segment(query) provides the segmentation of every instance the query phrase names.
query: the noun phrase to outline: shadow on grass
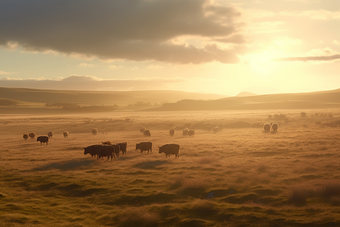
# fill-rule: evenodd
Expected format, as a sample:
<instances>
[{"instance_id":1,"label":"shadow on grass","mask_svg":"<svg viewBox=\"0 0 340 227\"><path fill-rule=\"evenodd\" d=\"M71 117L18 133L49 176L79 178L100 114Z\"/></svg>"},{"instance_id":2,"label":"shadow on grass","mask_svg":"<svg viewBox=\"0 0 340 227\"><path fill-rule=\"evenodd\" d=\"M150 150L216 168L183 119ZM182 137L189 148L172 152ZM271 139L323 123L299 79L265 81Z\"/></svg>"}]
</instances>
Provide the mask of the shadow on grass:
<instances>
[{"instance_id":1,"label":"shadow on grass","mask_svg":"<svg viewBox=\"0 0 340 227\"><path fill-rule=\"evenodd\" d=\"M160 166L166 163L167 163L167 161L163 161L158 160L154 161L149 161L135 164L133 167L143 169L152 169L156 167Z\"/></svg>"},{"instance_id":2,"label":"shadow on grass","mask_svg":"<svg viewBox=\"0 0 340 227\"><path fill-rule=\"evenodd\" d=\"M174 194L158 193L159 194L154 194L142 196L136 196L124 195L117 199L113 201L109 202L105 202L106 205L129 205L140 206L152 204L163 204L175 202L178 197L178 196Z\"/></svg>"},{"instance_id":3,"label":"shadow on grass","mask_svg":"<svg viewBox=\"0 0 340 227\"><path fill-rule=\"evenodd\" d=\"M88 166L96 162L95 160L83 159L76 159L74 160L59 162L50 163L41 167L38 167L31 170L36 171L43 171L53 169L57 169L65 171L68 170L72 170L86 166Z\"/></svg>"}]
</instances>

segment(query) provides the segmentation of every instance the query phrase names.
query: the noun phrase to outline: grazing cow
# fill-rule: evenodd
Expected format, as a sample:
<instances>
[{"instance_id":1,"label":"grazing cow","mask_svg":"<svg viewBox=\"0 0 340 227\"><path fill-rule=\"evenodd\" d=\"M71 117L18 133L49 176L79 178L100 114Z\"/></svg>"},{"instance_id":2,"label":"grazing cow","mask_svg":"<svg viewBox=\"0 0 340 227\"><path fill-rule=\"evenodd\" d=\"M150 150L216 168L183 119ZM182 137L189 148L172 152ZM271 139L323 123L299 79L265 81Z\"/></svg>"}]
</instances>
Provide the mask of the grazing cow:
<instances>
[{"instance_id":1,"label":"grazing cow","mask_svg":"<svg viewBox=\"0 0 340 227\"><path fill-rule=\"evenodd\" d=\"M174 154L176 159L178 157L179 157L180 152L179 151L180 146L177 144L166 144L161 147L159 147L159 153L165 153L166 155L166 159L168 155L170 157L171 154Z\"/></svg>"},{"instance_id":2,"label":"grazing cow","mask_svg":"<svg viewBox=\"0 0 340 227\"><path fill-rule=\"evenodd\" d=\"M111 156L111 162L114 155L115 149L113 146L105 146L99 145L99 147L98 145L96 149L97 155L97 159L101 159L102 158L107 157L107 159L108 161Z\"/></svg>"},{"instance_id":3,"label":"grazing cow","mask_svg":"<svg viewBox=\"0 0 340 227\"><path fill-rule=\"evenodd\" d=\"M170 129L169 132L170 136L174 136L175 130L174 129Z\"/></svg>"},{"instance_id":4,"label":"grazing cow","mask_svg":"<svg viewBox=\"0 0 340 227\"><path fill-rule=\"evenodd\" d=\"M145 130L144 133L145 138L146 137L150 137L151 135L150 131L149 130Z\"/></svg>"},{"instance_id":5,"label":"grazing cow","mask_svg":"<svg viewBox=\"0 0 340 227\"><path fill-rule=\"evenodd\" d=\"M120 147L120 151L122 151L122 154L126 154L127 150L127 142L124 142L116 144L117 145Z\"/></svg>"},{"instance_id":6,"label":"grazing cow","mask_svg":"<svg viewBox=\"0 0 340 227\"><path fill-rule=\"evenodd\" d=\"M23 134L23 139L27 140L29 136L28 134Z\"/></svg>"},{"instance_id":7,"label":"grazing cow","mask_svg":"<svg viewBox=\"0 0 340 227\"><path fill-rule=\"evenodd\" d=\"M189 136L194 136L195 132L194 130L189 130L188 133Z\"/></svg>"},{"instance_id":8,"label":"grazing cow","mask_svg":"<svg viewBox=\"0 0 340 227\"><path fill-rule=\"evenodd\" d=\"M84 155L89 154L90 154L92 158L97 155L97 150L96 150L98 146L102 146L100 145L90 145L92 146L85 147L84 150Z\"/></svg>"},{"instance_id":9,"label":"grazing cow","mask_svg":"<svg viewBox=\"0 0 340 227\"><path fill-rule=\"evenodd\" d=\"M136 150L139 149L140 149L142 154L143 154L143 151L148 151L148 154L150 150L152 153L152 143L150 142L142 142L138 144L136 144Z\"/></svg>"},{"instance_id":10,"label":"grazing cow","mask_svg":"<svg viewBox=\"0 0 340 227\"><path fill-rule=\"evenodd\" d=\"M278 128L278 124L276 123L271 123L272 130L275 134L277 132Z\"/></svg>"},{"instance_id":11,"label":"grazing cow","mask_svg":"<svg viewBox=\"0 0 340 227\"><path fill-rule=\"evenodd\" d=\"M68 138L69 134L69 132L68 131L64 131L63 134L64 138Z\"/></svg>"},{"instance_id":12,"label":"grazing cow","mask_svg":"<svg viewBox=\"0 0 340 227\"><path fill-rule=\"evenodd\" d=\"M31 133L29 133L29 137L32 139L36 138L35 137L35 133L33 132Z\"/></svg>"},{"instance_id":13,"label":"grazing cow","mask_svg":"<svg viewBox=\"0 0 340 227\"><path fill-rule=\"evenodd\" d=\"M37 139L38 142L39 140L41 144L44 143L46 143L47 146L48 144L49 137L47 136L38 136Z\"/></svg>"},{"instance_id":14,"label":"grazing cow","mask_svg":"<svg viewBox=\"0 0 340 227\"><path fill-rule=\"evenodd\" d=\"M105 141L101 143L104 145L111 145L113 144L109 141Z\"/></svg>"},{"instance_id":15,"label":"grazing cow","mask_svg":"<svg viewBox=\"0 0 340 227\"><path fill-rule=\"evenodd\" d=\"M49 132L48 133L48 137L51 138L52 138L53 134L53 132L51 131Z\"/></svg>"},{"instance_id":16,"label":"grazing cow","mask_svg":"<svg viewBox=\"0 0 340 227\"><path fill-rule=\"evenodd\" d=\"M140 132L143 133L144 133L144 132L146 129L144 127L140 129Z\"/></svg>"},{"instance_id":17,"label":"grazing cow","mask_svg":"<svg viewBox=\"0 0 340 227\"><path fill-rule=\"evenodd\" d=\"M187 128L183 129L183 133L182 131L183 136L187 136L189 131L189 130L190 129Z\"/></svg>"},{"instance_id":18,"label":"grazing cow","mask_svg":"<svg viewBox=\"0 0 340 227\"><path fill-rule=\"evenodd\" d=\"M264 130L264 132L270 132L270 129L271 127L269 123L265 123L263 126Z\"/></svg>"},{"instance_id":19,"label":"grazing cow","mask_svg":"<svg viewBox=\"0 0 340 227\"><path fill-rule=\"evenodd\" d=\"M120 150L121 150L119 145L117 144L115 145L111 145L114 149L114 151L115 159L119 157L119 154Z\"/></svg>"},{"instance_id":20,"label":"grazing cow","mask_svg":"<svg viewBox=\"0 0 340 227\"><path fill-rule=\"evenodd\" d=\"M95 127L93 130L92 128L92 133L93 135L97 135L98 131L97 127L96 129Z\"/></svg>"}]
</instances>

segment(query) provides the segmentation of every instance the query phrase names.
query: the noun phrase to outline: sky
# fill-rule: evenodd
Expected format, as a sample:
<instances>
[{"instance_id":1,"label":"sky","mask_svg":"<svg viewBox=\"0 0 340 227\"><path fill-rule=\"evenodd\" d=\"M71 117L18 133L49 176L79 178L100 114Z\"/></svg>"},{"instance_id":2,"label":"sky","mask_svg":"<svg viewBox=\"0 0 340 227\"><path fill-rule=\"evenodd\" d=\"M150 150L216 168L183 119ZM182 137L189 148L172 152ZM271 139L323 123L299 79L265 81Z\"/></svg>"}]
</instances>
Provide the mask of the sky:
<instances>
[{"instance_id":1,"label":"sky","mask_svg":"<svg viewBox=\"0 0 340 227\"><path fill-rule=\"evenodd\" d=\"M176 90L192 92L213 93L232 96L244 91L260 94L309 92L336 89L340 88L340 0L146 0L0 0L0 87L17 87L47 89L128 91L133 90Z\"/></svg>"}]
</instances>

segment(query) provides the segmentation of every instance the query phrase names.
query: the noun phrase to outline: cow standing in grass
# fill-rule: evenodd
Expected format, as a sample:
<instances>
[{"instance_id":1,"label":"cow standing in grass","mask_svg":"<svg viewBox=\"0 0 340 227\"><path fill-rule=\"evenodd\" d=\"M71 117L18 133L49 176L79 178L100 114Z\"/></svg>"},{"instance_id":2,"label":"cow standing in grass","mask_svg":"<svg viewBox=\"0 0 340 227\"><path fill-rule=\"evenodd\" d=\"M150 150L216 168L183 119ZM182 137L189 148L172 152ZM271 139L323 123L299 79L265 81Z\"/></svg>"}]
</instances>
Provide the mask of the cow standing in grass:
<instances>
[{"instance_id":1,"label":"cow standing in grass","mask_svg":"<svg viewBox=\"0 0 340 227\"><path fill-rule=\"evenodd\" d=\"M142 142L138 144L136 144L136 150L139 150L137 149L141 150L141 154L143 154L143 151L148 151L148 154L150 150L152 153L152 143L150 142Z\"/></svg>"},{"instance_id":2,"label":"cow standing in grass","mask_svg":"<svg viewBox=\"0 0 340 227\"><path fill-rule=\"evenodd\" d=\"M47 136L39 136L38 138L37 136L37 141L41 142L40 143L40 144L45 143L46 143L47 146L48 144L49 137Z\"/></svg>"},{"instance_id":3,"label":"cow standing in grass","mask_svg":"<svg viewBox=\"0 0 340 227\"><path fill-rule=\"evenodd\" d=\"M36 138L35 137L35 133L33 132L31 133L29 133L29 137L32 139Z\"/></svg>"},{"instance_id":4,"label":"cow standing in grass","mask_svg":"<svg viewBox=\"0 0 340 227\"><path fill-rule=\"evenodd\" d=\"M92 158L97 155L97 150L96 150L98 146L102 146L100 145L90 145L92 146L85 147L84 150L84 155L89 154L90 154Z\"/></svg>"},{"instance_id":5,"label":"cow standing in grass","mask_svg":"<svg viewBox=\"0 0 340 227\"><path fill-rule=\"evenodd\" d=\"M175 158L179 157L180 151L179 153L180 146L177 144L166 144L161 147L159 147L159 153L165 153L167 157L173 154L175 155Z\"/></svg>"},{"instance_id":6,"label":"cow standing in grass","mask_svg":"<svg viewBox=\"0 0 340 227\"><path fill-rule=\"evenodd\" d=\"M150 137L151 136L151 132L149 130L145 130L144 133L145 138L146 137Z\"/></svg>"},{"instance_id":7,"label":"cow standing in grass","mask_svg":"<svg viewBox=\"0 0 340 227\"><path fill-rule=\"evenodd\" d=\"M28 134L23 134L23 139L27 140L29 136Z\"/></svg>"},{"instance_id":8,"label":"cow standing in grass","mask_svg":"<svg viewBox=\"0 0 340 227\"><path fill-rule=\"evenodd\" d=\"M120 151L122 151L122 154L126 154L127 150L127 142L124 142L116 144L117 145L120 147Z\"/></svg>"},{"instance_id":9,"label":"cow standing in grass","mask_svg":"<svg viewBox=\"0 0 340 227\"><path fill-rule=\"evenodd\" d=\"M169 132L170 136L174 136L175 130L174 129L170 129Z\"/></svg>"},{"instance_id":10,"label":"cow standing in grass","mask_svg":"<svg viewBox=\"0 0 340 227\"><path fill-rule=\"evenodd\" d=\"M107 157L107 159L108 161L111 156L111 162L113 158L113 157L115 154L115 147L113 146L105 146L99 145L96 149L97 155L97 159L101 159L105 157Z\"/></svg>"},{"instance_id":11,"label":"cow standing in grass","mask_svg":"<svg viewBox=\"0 0 340 227\"><path fill-rule=\"evenodd\" d=\"M96 129L95 127L93 130L92 128L92 133L93 135L97 135L98 131L97 127Z\"/></svg>"},{"instance_id":12,"label":"cow standing in grass","mask_svg":"<svg viewBox=\"0 0 340 227\"><path fill-rule=\"evenodd\" d=\"M48 133L48 137L51 138L52 138L53 134L53 132L51 131L49 132Z\"/></svg>"},{"instance_id":13,"label":"cow standing in grass","mask_svg":"<svg viewBox=\"0 0 340 227\"><path fill-rule=\"evenodd\" d=\"M68 131L64 131L63 134L64 138L68 138L69 134L69 132Z\"/></svg>"},{"instance_id":14,"label":"cow standing in grass","mask_svg":"<svg viewBox=\"0 0 340 227\"><path fill-rule=\"evenodd\" d=\"M276 123L271 123L271 125L273 133L276 133L278 129L278 124Z\"/></svg>"},{"instance_id":15,"label":"cow standing in grass","mask_svg":"<svg viewBox=\"0 0 340 227\"><path fill-rule=\"evenodd\" d=\"M264 132L270 132L271 125L269 123L265 123L263 126Z\"/></svg>"},{"instance_id":16,"label":"cow standing in grass","mask_svg":"<svg viewBox=\"0 0 340 227\"><path fill-rule=\"evenodd\" d=\"M183 129L183 133L182 131L183 136L187 136L189 131L189 130L190 129L187 128Z\"/></svg>"}]
</instances>

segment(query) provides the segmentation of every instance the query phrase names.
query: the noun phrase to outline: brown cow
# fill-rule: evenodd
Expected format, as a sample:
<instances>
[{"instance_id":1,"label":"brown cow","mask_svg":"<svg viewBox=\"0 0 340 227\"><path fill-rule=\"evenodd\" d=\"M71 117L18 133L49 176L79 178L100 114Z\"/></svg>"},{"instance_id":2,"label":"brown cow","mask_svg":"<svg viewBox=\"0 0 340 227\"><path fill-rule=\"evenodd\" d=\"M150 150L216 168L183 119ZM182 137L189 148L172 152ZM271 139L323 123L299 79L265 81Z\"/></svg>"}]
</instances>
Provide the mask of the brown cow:
<instances>
[{"instance_id":1,"label":"brown cow","mask_svg":"<svg viewBox=\"0 0 340 227\"><path fill-rule=\"evenodd\" d=\"M32 139L36 138L35 137L35 133L33 132L31 133L29 133L29 137Z\"/></svg>"},{"instance_id":2,"label":"brown cow","mask_svg":"<svg viewBox=\"0 0 340 227\"><path fill-rule=\"evenodd\" d=\"M271 125L269 123L265 123L263 126L264 130L264 132L270 132Z\"/></svg>"},{"instance_id":3,"label":"brown cow","mask_svg":"<svg viewBox=\"0 0 340 227\"><path fill-rule=\"evenodd\" d=\"M149 130L145 130L144 133L145 138L146 137L150 137L151 135L150 131Z\"/></svg>"},{"instance_id":4,"label":"brown cow","mask_svg":"<svg viewBox=\"0 0 340 227\"><path fill-rule=\"evenodd\" d=\"M159 153L165 153L167 158L168 155L170 157L171 154L174 154L176 159L178 156L179 158L180 151L179 153L180 146L177 144L166 144L161 147L159 147Z\"/></svg>"},{"instance_id":5,"label":"brown cow","mask_svg":"<svg viewBox=\"0 0 340 227\"><path fill-rule=\"evenodd\" d=\"M143 151L148 151L148 154L150 150L152 153L152 143L150 142L142 142L138 144L136 144L136 150L139 149L140 149L142 154L143 154Z\"/></svg>"},{"instance_id":6,"label":"brown cow","mask_svg":"<svg viewBox=\"0 0 340 227\"><path fill-rule=\"evenodd\" d=\"M278 129L278 124L276 123L271 123L271 125L273 133L276 133Z\"/></svg>"},{"instance_id":7,"label":"brown cow","mask_svg":"<svg viewBox=\"0 0 340 227\"><path fill-rule=\"evenodd\" d=\"M23 139L27 140L29 136L28 134L23 134Z\"/></svg>"},{"instance_id":8,"label":"brown cow","mask_svg":"<svg viewBox=\"0 0 340 227\"><path fill-rule=\"evenodd\" d=\"M68 131L64 131L63 134L64 138L68 138L69 134L69 132Z\"/></svg>"}]
</instances>

